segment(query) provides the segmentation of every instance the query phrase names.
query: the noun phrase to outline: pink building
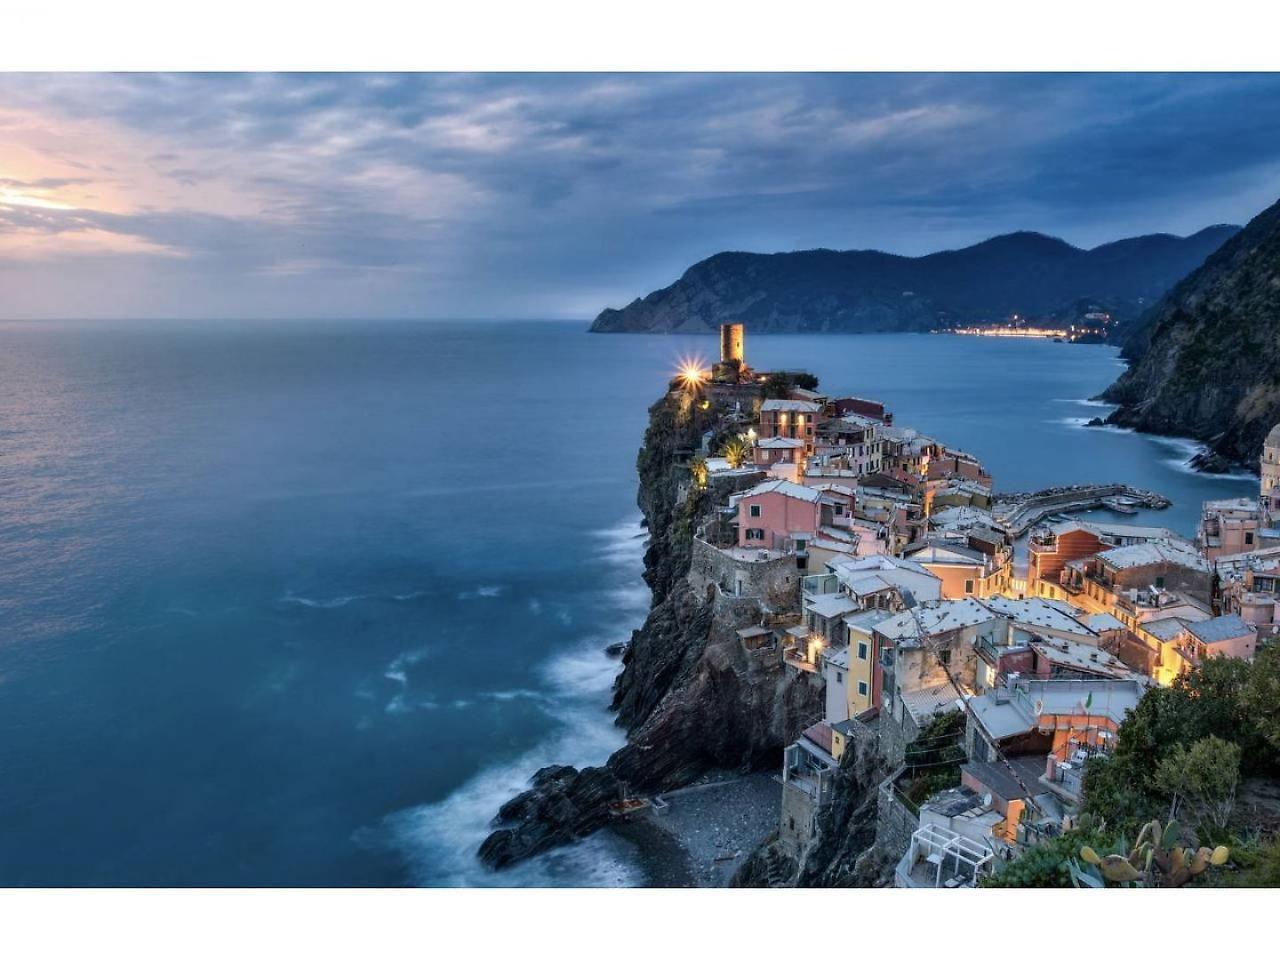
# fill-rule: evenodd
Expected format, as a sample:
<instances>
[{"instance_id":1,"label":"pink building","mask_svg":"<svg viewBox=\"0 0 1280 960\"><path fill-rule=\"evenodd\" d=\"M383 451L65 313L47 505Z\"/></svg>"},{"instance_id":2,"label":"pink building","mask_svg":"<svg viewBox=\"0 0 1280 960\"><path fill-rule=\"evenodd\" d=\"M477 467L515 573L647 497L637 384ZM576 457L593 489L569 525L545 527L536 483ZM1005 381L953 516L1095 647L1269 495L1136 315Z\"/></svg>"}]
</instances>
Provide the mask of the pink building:
<instances>
[{"instance_id":1,"label":"pink building","mask_svg":"<svg viewBox=\"0 0 1280 960\"><path fill-rule=\"evenodd\" d=\"M1221 556L1229 556L1254 550L1260 523L1260 512L1259 503L1249 498L1204 501L1201 521L1197 532L1196 545L1208 559L1213 560Z\"/></svg>"},{"instance_id":2,"label":"pink building","mask_svg":"<svg viewBox=\"0 0 1280 960\"><path fill-rule=\"evenodd\" d=\"M1252 659L1256 650L1257 634L1255 627L1237 615L1225 615L1201 621L1186 623L1185 628L1188 640L1185 652L1192 654L1193 662L1199 662L1210 656L1223 656L1242 659Z\"/></svg>"},{"instance_id":3,"label":"pink building","mask_svg":"<svg viewBox=\"0 0 1280 960\"><path fill-rule=\"evenodd\" d=\"M774 550L799 550L816 536L823 527L847 527L851 510L849 498L784 480L772 480L730 499L737 507L738 545L742 547L757 547Z\"/></svg>"},{"instance_id":4,"label":"pink building","mask_svg":"<svg viewBox=\"0 0 1280 960\"><path fill-rule=\"evenodd\" d=\"M788 437L772 436L756 441L753 453L754 464L758 466L769 467L781 463L795 464L803 460L804 456L805 443L804 439L795 439Z\"/></svg>"}]
</instances>

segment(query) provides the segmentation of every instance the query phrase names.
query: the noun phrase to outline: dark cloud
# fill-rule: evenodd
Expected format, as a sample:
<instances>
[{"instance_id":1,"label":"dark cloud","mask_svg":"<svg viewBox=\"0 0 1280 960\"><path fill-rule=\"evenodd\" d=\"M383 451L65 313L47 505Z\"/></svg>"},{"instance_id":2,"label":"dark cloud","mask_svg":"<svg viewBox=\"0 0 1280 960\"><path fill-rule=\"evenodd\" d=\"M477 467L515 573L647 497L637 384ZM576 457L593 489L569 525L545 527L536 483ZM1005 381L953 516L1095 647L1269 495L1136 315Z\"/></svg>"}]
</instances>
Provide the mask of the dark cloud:
<instances>
[{"instance_id":1,"label":"dark cloud","mask_svg":"<svg viewBox=\"0 0 1280 960\"><path fill-rule=\"evenodd\" d=\"M1086 246L1148 231L1190 232L1210 223L1245 220L1280 193L1280 78L1266 75L179 75L16 75L0 78L0 106L41 116L61 128L104 123L134 144L132 173L122 161L63 151L56 158L76 176L0 179L0 188L56 192L71 185L138 194L126 213L0 207L0 231L101 232L138 241L129 251L49 253L0 266L0 295L40 316L75 312L62 291L97 283L99 310L164 315L587 316L669 282L693 261L721 250L872 247L917 254L1017 229L1038 229Z\"/></svg>"}]
</instances>

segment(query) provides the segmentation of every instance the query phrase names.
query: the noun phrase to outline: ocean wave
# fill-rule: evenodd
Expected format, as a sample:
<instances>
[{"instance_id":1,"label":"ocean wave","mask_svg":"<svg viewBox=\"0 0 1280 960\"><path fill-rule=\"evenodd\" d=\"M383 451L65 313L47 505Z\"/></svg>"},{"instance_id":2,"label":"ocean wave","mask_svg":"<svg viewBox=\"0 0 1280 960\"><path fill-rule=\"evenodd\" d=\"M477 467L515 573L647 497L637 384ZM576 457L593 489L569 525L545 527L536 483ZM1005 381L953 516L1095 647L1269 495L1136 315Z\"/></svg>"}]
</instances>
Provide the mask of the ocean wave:
<instances>
[{"instance_id":1,"label":"ocean wave","mask_svg":"<svg viewBox=\"0 0 1280 960\"><path fill-rule=\"evenodd\" d=\"M491 829L491 817L502 804L526 788L534 772L550 764L596 765L605 761L626 739L606 709L620 665L604 651L612 642L629 639L632 626L638 626L648 605L648 592L640 578L645 538L637 519L595 533L610 579L623 578L631 582L603 590L607 621L618 625L581 637L568 648L554 652L537 672L540 688L496 691L478 696L494 700L537 699L540 709L555 722L550 734L521 755L484 769L440 801L393 813L378 827L357 837L363 843L389 844L404 859L413 883L429 886L638 886L645 880L629 846L608 831L600 831L577 843L556 849L497 873L488 869L475 857L479 846ZM568 608L556 603L557 615L569 622Z\"/></svg>"},{"instance_id":2,"label":"ocean wave","mask_svg":"<svg viewBox=\"0 0 1280 960\"><path fill-rule=\"evenodd\" d=\"M505 591L506 587L502 585L484 585L471 590L461 592L457 595L457 599L461 601L466 601L480 599L488 599L498 597Z\"/></svg>"},{"instance_id":3,"label":"ocean wave","mask_svg":"<svg viewBox=\"0 0 1280 960\"><path fill-rule=\"evenodd\" d=\"M358 594L342 595L325 599L317 599L294 594L291 590L278 599L280 603L300 605L307 608L328 610L342 608L357 601L385 601L408 602L426 595L426 591L418 590L400 594Z\"/></svg>"},{"instance_id":4,"label":"ocean wave","mask_svg":"<svg viewBox=\"0 0 1280 960\"><path fill-rule=\"evenodd\" d=\"M296 595L288 593L279 599L281 603L290 603L313 609L337 609L359 600L368 599L367 595L347 595L321 600Z\"/></svg>"},{"instance_id":5,"label":"ocean wave","mask_svg":"<svg viewBox=\"0 0 1280 960\"><path fill-rule=\"evenodd\" d=\"M1176 455L1170 458L1162 458L1162 463L1180 472L1200 477L1207 476L1204 472L1196 469L1192 462L1196 457L1209 453L1209 448L1203 443L1187 438L1160 436L1153 435L1150 439L1155 443L1173 451ZM1211 474L1217 479L1232 480L1254 484L1258 483L1258 477L1242 470L1218 474Z\"/></svg>"},{"instance_id":6,"label":"ocean wave","mask_svg":"<svg viewBox=\"0 0 1280 960\"><path fill-rule=\"evenodd\" d=\"M1102 408L1115 409L1118 405L1104 401L1086 398L1054 398L1053 402L1068 403L1095 408Z\"/></svg>"},{"instance_id":7,"label":"ocean wave","mask_svg":"<svg viewBox=\"0 0 1280 960\"><path fill-rule=\"evenodd\" d=\"M1048 422L1065 425L1074 429L1086 429L1115 434L1131 434L1135 432L1132 428L1118 426L1113 424L1089 425L1094 418L1078 417L1056 418Z\"/></svg>"}]
</instances>

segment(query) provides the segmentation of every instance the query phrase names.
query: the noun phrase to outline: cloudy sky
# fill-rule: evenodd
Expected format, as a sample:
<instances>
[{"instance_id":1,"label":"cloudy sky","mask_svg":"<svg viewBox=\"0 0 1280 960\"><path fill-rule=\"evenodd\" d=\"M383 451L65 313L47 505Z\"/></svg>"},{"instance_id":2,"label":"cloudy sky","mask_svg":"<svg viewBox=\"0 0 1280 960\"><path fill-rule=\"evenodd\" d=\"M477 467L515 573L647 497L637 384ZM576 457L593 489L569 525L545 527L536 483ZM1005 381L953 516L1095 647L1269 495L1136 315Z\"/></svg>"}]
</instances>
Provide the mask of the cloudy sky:
<instances>
[{"instance_id":1,"label":"cloudy sky","mask_svg":"<svg viewBox=\"0 0 1280 960\"><path fill-rule=\"evenodd\" d=\"M1147 232L1188 233L1219 221L1241 223L1280 197L1280 76L684 75L61 75L0 75L0 317L488 317L587 318L672 281L690 264L717 251L872 247L911 254L958 246L1009 230L1034 228L1085 246Z\"/></svg>"}]
</instances>

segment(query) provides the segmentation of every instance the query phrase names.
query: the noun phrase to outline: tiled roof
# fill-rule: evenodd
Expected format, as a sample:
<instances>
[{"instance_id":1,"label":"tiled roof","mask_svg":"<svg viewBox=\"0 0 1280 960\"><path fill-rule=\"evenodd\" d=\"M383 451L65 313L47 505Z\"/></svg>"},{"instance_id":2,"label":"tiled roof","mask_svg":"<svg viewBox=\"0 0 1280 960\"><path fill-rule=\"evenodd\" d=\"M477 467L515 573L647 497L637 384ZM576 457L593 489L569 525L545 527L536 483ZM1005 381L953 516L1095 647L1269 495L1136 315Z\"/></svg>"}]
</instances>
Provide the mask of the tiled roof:
<instances>
[{"instance_id":1,"label":"tiled roof","mask_svg":"<svg viewBox=\"0 0 1280 960\"><path fill-rule=\"evenodd\" d=\"M1186 630L1202 642L1209 644L1235 639L1253 632L1254 628L1236 614L1231 614L1197 622L1186 623Z\"/></svg>"}]
</instances>

